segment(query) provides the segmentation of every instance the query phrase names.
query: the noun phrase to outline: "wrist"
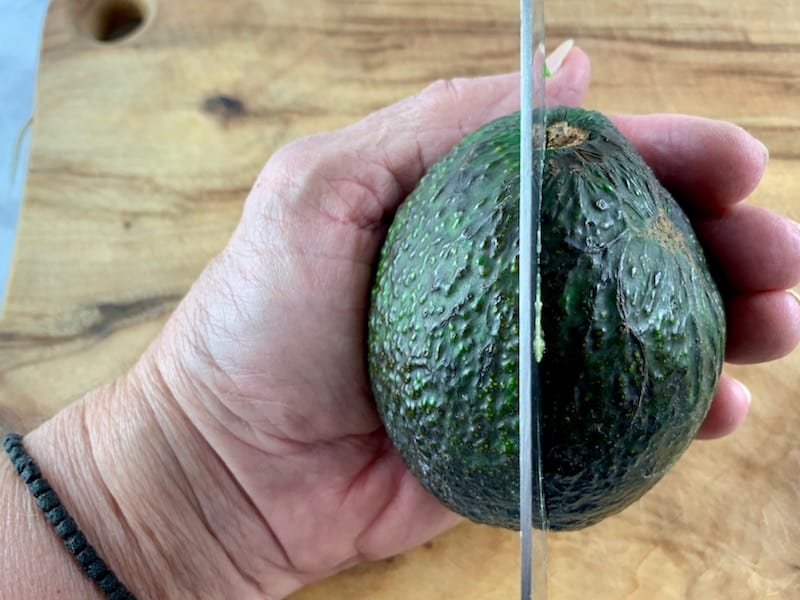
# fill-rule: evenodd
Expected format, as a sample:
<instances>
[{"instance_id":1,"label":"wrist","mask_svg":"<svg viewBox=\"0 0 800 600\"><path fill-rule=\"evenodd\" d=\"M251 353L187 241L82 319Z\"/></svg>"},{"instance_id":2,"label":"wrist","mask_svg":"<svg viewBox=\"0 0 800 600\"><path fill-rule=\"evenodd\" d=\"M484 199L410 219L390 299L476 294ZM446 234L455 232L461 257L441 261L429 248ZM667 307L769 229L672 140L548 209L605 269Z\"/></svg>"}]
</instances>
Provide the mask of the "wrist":
<instances>
[{"instance_id":1,"label":"wrist","mask_svg":"<svg viewBox=\"0 0 800 600\"><path fill-rule=\"evenodd\" d=\"M235 597L247 597L247 587L207 528L190 478L192 465L180 463L161 420L169 424L172 432L187 436L177 442L184 448L192 448L191 428L181 428L179 413L166 412L169 405L157 380L149 377L144 366L138 365L129 374L76 402L26 437L25 446L90 542L122 582L140 598L156 598L215 596L233 592ZM72 569L75 578L85 578L62 546L57 559ZM40 536L56 537L42 517L37 525Z\"/></svg>"}]
</instances>

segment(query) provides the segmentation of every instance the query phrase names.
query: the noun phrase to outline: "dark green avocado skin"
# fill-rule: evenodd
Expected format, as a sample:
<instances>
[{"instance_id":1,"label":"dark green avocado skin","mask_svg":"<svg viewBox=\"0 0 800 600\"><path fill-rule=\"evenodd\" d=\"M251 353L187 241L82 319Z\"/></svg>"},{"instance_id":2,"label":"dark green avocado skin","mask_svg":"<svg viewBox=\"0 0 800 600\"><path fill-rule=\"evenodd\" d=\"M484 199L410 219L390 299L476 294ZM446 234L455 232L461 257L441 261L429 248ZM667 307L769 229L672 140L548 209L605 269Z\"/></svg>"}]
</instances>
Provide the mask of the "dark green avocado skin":
<instances>
[{"instance_id":1,"label":"dark green avocado skin","mask_svg":"<svg viewBox=\"0 0 800 600\"><path fill-rule=\"evenodd\" d=\"M707 411L722 369L725 332L723 303L687 217L622 134L601 113L562 107L548 110L547 124L565 122L589 134L577 145L547 148L544 158L541 273L545 351L541 364L542 450L548 526L556 531L587 527L625 508L654 486L689 446ZM416 478L448 507L478 523L519 529L518 398L518 297L519 113L496 120L468 136L430 170L398 211L390 227L377 268L368 323L368 366L375 400L389 436Z\"/></svg>"}]
</instances>

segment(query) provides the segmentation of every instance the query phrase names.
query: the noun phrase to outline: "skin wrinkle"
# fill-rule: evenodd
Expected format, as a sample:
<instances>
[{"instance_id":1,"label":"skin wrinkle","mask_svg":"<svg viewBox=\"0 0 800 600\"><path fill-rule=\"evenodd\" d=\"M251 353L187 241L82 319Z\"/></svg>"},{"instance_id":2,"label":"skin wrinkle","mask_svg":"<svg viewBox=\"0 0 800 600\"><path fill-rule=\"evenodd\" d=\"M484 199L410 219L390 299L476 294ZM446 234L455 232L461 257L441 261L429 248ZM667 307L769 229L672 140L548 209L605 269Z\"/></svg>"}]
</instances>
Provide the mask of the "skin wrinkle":
<instances>
[{"instance_id":1,"label":"skin wrinkle","mask_svg":"<svg viewBox=\"0 0 800 600\"><path fill-rule=\"evenodd\" d=\"M105 488L113 509L117 512L119 519L131 534L135 531L142 532L149 541L148 548L158 550L158 556L154 562L169 565L168 571L173 575L181 572L181 564L177 561L178 557L166 551L163 542L164 533L161 529L152 527L149 519L139 520L135 528L125 514L112 490L112 486L108 483L103 472L99 467L96 456L93 456L96 469L99 475L98 479ZM155 592L157 597L164 597L167 593L167 588L160 583L161 580L153 578L148 585L156 586L148 591ZM125 539L133 538L139 550L135 555L139 556L143 555L143 548L140 541L141 537L136 535L128 535ZM87 437L90 442L90 448L93 454L96 455L97 442ZM88 414L83 420L87 433L92 430L88 425ZM182 470L183 477L176 478L188 484L188 479ZM186 582L172 577L171 581L180 585ZM118 394L116 382L112 386L112 394ZM181 489L186 488L191 490L191 486L176 486ZM185 490L180 494L185 498ZM184 591L191 588L183 586ZM104 431L105 427L100 427L99 430ZM83 410L83 404L78 407Z\"/></svg>"},{"instance_id":2,"label":"skin wrinkle","mask_svg":"<svg viewBox=\"0 0 800 600\"><path fill-rule=\"evenodd\" d=\"M412 160L416 163L412 171L419 176L403 178L392 168L392 160L389 148L392 141L392 135L385 130L385 124L379 124L381 130L371 148L359 148L359 156L365 164L369 164L384 172L395 187L394 193L378 199L382 208L380 222L385 223L387 216L393 215L398 205L414 188L425 169L422 146L419 140L419 136L415 136L416 155ZM380 157L371 157L377 150L381 153Z\"/></svg>"},{"instance_id":3,"label":"skin wrinkle","mask_svg":"<svg viewBox=\"0 0 800 600\"><path fill-rule=\"evenodd\" d=\"M256 433L251 424L235 415L232 411L216 399L223 398L236 398L241 392L228 374L219 366L206 342L204 337L204 341L200 343L202 347L196 346L194 355L201 363L200 368L192 369L196 374L194 378L186 376L181 378L184 385L191 389L190 398L209 398L214 399L214 407L218 410L223 410L241 425L245 426L250 429L251 433ZM209 370L214 374L212 378L217 378L221 376L227 381L228 386L206 382L206 377L198 375ZM208 415L227 432L231 430L222 425L223 421L215 411L211 411L207 402L203 402L202 406L208 410ZM166 383L167 379L161 369L160 361L154 361L154 365L159 373L159 377ZM203 430L187 413L187 417L202 434ZM177 391L167 386L173 398L179 398ZM208 311L205 311L207 319L196 319L201 322L205 321L208 327ZM185 408L181 402L176 402L186 413ZM242 438L238 434L237 439ZM202 306L197 308L203 310Z\"/></svg>"},{"instance_id":4,"label":"skin wrinkle","mask_svg":"<svg viewBox=\"0 0 800 600\"><path fill-rule=\"evenodd\" d=\"M319 240L329 236L332 242L313 246L308 245L309 232L301 237L286 242L289 249L286 256L295 259L304 259L306 265L311 265L312 271L316 273L320 270L320 265L314 266L312 261L307 258L331 260L337 264L344 263L347 268L355 264L372 269L372 261L370 257L377 247L375 238L376 234L381 235L386 226L380 225L373 231L354 229L352 224L332 221L322 225L305 225L306 229L313 228L311 236ZM332 228L336 228L337 232L331 235Z\"/></svg>"},{"instance_id":5,"label":"skin wrinkle","mask_svg":"<svg viewBox=\"0 0 800 600\"><path fill-rule=\"evenodd\" d=\"M89 446L88 456L92 459L90 469L100 476L96 478L102 487L101 494L109 500L112 511L117 520L127 532L126 539L135 539L135 556L143 556L143 549L141 544L137 537L133 534L134 530L124 511L121 508L109 485L103 472L99 467L97 448L98 446L92 434L92 430L88 423L88 415L85 403L80 403L77 408L79 412L79 420L82 428L81 437L86 440ZM139 569L139 565L137 565L137 572Z\"/></svg>"},{"instance_id":6,"label":"skin wrinkle","mask_svg":"<svg viewBox=\"0 0 800 600\"><path fill-rule=\"evenodd\" d=\"M229 396L233 396L234 398L238 398L242 396L241 390L237 389L228 389L224 387L221 388L219 382L214 388L214 393L222 397ZM227 365L221 364L219 362L219 358L215 357L207 357L206 361L211 361L218 365L217 371L224 373L227 373L229 369ZM276 386L275 381L265 384L267 388L275 390ZM223 327L223 335L229 337L234 334L227 332ZM208 350L206 350L201 352L201 354L207 354ZM231 380L229 376L227 380ZM309 382L310 386L313 382ZM208 319L203 319L204 321Z\"/></svg>"},{"instance_id":7,"label":"skin wrinkle","mask_svg":"<svg viewBox=\"0 0 800 600\"><path fill-rule=\"evenodd\" d=\"M349 502L348 493L355 484L355 480L363 474L366 478L371 474L370 470L379 462L386 453L386 440L383 435L383 430L380 425L376 430L367 434L349 435L319 443L307 444L299 442L297 447L304 446L304 451L299 462L290 466L289 470L293 472L302 471L305 463L313 464L318 461L317 456L329 456L341 448L352 447L367 460L357 471L355 475L348 473L343 473L340 478L347 482L344 493L337 491L338 484L332 483L334 495L343 499L337 503L342 511L346 512L346 506ZM305 576L314 574L313 568L304 568L297 560L293 560L292 565L294 572ZM299 488L296 492L308 502L315 503ZM343 559L339 559L337 563L353 561L354 556L348 556ZM333 519L340 511L332 511ZM304 546L300 546L300 551L309 550ZM287 549L287 555L292 556L291 552ZM266 521L270 521L269 517L265 516ZM283 490L284 494L291 490ZM378 448L378 454L373 448ZM289 455L283 455L284 460Z\"/></svg>"},{"instance_id":8,"label":"skin wrinkle","mask_svg":"<svg viewBox=\"0 0 800 600\"><path fill-rule=\"evenodd\" d=\"M336 446L344 444L351 445L354 439L349 436L345 437L343 436L334 441L327 442L320 448L315 444L308 447L307 454L314 454L320 452L327 455L331 446ZM294 572L303 573L299 566L293 560L291 554L282 544L281 539L274 530L270 530L277 542L281 544L282 549L290 567ZM280 454L284 459L292 454L297 455L300 451L297 440L286 440L291 442L295 448L294 452L287 452L287 448L281 449ZM361 436L355 438L359 446L363 444ZM207 396L202 391L198 390L196 395L202 397ZM250 445L238 435L234 436L243 443ZM218 420L219 424L230 433L232 432ZM217 397L219 390L212 392L212 397ZM269 519L266 515L262 515L269 526ZM251 447L251 449L260 450L260 448ZM375 435L371 431L370 436ZM239 478L235 478L238 483ZM218 367L214 370L220 370ZM260 443L263 444L263 438Z\"/></svg>"},{"instance_id":9,"label":"skin wrinkle","mask_svg":"<svg viewBox=\"0 0 800 600\"><path fill-rule=\"evenodd\" d=\"M373 170L369 166L378 166L375 160L367 160L358 150L352 159L369 167L355 170L369 175L360 177L351 173L343 176L334 172L330 174L330 154L338 155L340 133L320 134L317 142L322 149L319 153L324 157L310 167L298 167L308 160L301 151L286 152L277 163L277 171L291 172L302 169L303 176L292 177L296 187L303 189L327 186L333 194L322 193L311 197L319 197L320 212L334 222L357 225L359 229L373 229L379 225L385 209L380 199L389 196L394 197L401 185L393 176L384 184L392 190L381 194L381 172L387 169ZM356 186L355 194L345 191L348 184ZM378 206L378 211L370 211L366 204ZM344 208L341 215L334 211L333 207ZM327 202L326 199L332 196L339 202ZM298 184L296 179L301 179L310 183ZM336 160L344 160L341 156ZM307 145L302 141L301 146Z\"/></svg>"},{"instance_id":10,"label":"skin wrinkle","mask_svg":"<svg viewBox=\"0 0 800 600\"><path fill-rule=\"evenodd\" d=\"M258 199L262 210L278 207L283 211L287 211L291 214L297 214L298 210L302 210L303 206L298 206L297 198L315 198L320 197L316 190L319 184L314 177L324 163L320 161L318 149L313 147L312 137L298 139L291 144L280 149L270 158L259 179L264 179L265 185L272 193L266 196L260 194L250 197ZM313 138L322 137L321 133Z\"/></svg>"},{"instance_id":11,"label":"skin wrinkle","mask_svg":"<svg viewBox=\"0 0 800 600\"><path fill-rule=\"evenodd\" d=\"M326 207L321 209L322 214L333 222L346 226L354 226L360 230L373 230L380 226L381 220L367 214L371 210L363 206L367 204L378 207L381 215L383 214L383 209L378 199L380 195L373 183L368 181L365 177L359 178L354 176L340 179L331 177L325 180L330 191L330 195L335 198L334 202L322 202ZM342 209L342 215L335 214L334 207ZM352 193L348 193L348 187L356 190Z\"/></svg>"},{"instance_id":12,"label":"skin wrinkle","mask_svg":"<svg viewBox=\"0 0 800 600\"><path fill-rule=\"evenodd\" d=\"M274 268L281 257L279 242L293 223L290 219L281 218L276 214L271 214L263 206L262 193L256 193L255 188L265 186L263 180L265 176L262 172L257 181L256 186L246 200L243 209L243 214L232 235L231 241L236 240L236 243L230 243L226 245L225 249L214 257L203 271L205 275L214 264L220 262L224 255L242 259L241 264L245 265L249 262L247 258L252 257L256 264L267 263ZM242 274L245 280L254 272L267 274L269 272L266 268L262 270L252 269L244 270ZM199 280L193 287L199 285ZM267 281L262 278L262 283Z\"/></svg>"},{"instance_id":13,"label":"skin wrinkle","mask_svg":"<svg viewBox=\"0 0 800 600\"><path fill-rule=\"evenodd\" d=\"M254 243L248 236L236 235L237 244L229 244L222 253L213 258L211 265L216 264L217 269L235 270L237 276L250 287L255 287L261 289L268 289L270 285L267 275L268 271L266 268L260 269L246 268L242 265L257 264L276 263L280 253L262 240Z\"/></svg>"},{"instance_id":14,"label":"skin wrinkle","mask_svg":"<svg viewBox=\"0 0 800 600\"><path fill-rule=\"evenodd\" d=\"M208 384L208 388L215 398L220 397L228 398L230 405L239 406L245 403L249 405L255 401L250 392L245 392L234 382L229 369L225 364L228 359L222 357L213 357L209 356L207 360L208 364L217 365L213 368L217 374L214 382ZM268 389L274 394L290 392L300 387L313 388L315 382L308 377L309 370L298 367L290 374L285 377L287 383L274 377L266 377L260 386L263 389ZM277 415L284 419L291 420L289 415L283 410ZM288 408L290 403L280 403L275 406ZM258 403L269 403L267 398L258 399ZM301 396L304 394L298 390L291 396ZM303 422L307 421L308 417L303 415ZM237 420L242 418L236 415ZM301 424L297 424L299 430Z\"/></svg>"},{"instance_id":15,"label":"skin wrinkle","mask_svg":"<svg viewBox=\"0 0 800 600\"><path fill-rule=\"evenodd\" d=\"M269 558L267 554L262 553L259 558L272 566L275 570L286 572L298 572L294 565L290 556L284 547L279 537L275 532L269 521L257 508L252 499L238 482L221 458L220 462L229 478L248 505L261 521L266 535L260 537L270 540L272 544L266 543L277 550L279 554L284 560L286 564L280 564ZM201 521L209 534L227 558L231 566L246 584L257 591L260 596L269 596L264 584L257 579L255 575L237 561L233 552L221 538L216 530L209 521L209 515L203 503L200 515Z\"/></svg>"},{"instance_id":16,"label":"skin wrinkle","mask_svg":"<svg viewBox=\"0 0 800 600\"><path fill-rule=\"evenodd\" d=\"M344 231L353 231L346 228L354 224L357 231L365 231L369 236L365 241L357 241L353 240L347 245L353 245L365 250L345 252L334 257L350 260L357 256L360 263L369 260L361 257L374 249L374 235L382 233L385 227L380 221L376 222L371 226L367 220L353 217L356 210L349 200L350 194L344 194L338 191L342 186L349 183L361 189L361 195L374 200L376 204L380 204L376 198L377 190L366 183L352 179L341 179L341 185L336 185L337 180L326 180L329 187L333 189L333 196L339 199L339 203L347 203L349 208L343 218L327 208L331 202L319 201L319 211L325 218L325 222L317 224L299 216L290 219L281 227L282 235L288 241L292 240L289 245L293 249L292 256L306 255L315 256L332 256L329 252L315 253L309 248L307 227L311 226L318 230L321 235L330 235L329 230L331 225L336 225L344 227ZM263 237L263 232L258 232L256 236L256 241L250 241L250 235L244 235L244 243L254 247L258 247L258 240ZM287 231L306 230L302 235L287 235ZM344 235L341 239L347 239L352 236ZM331 197L323 194L319 197Z\"/></svg>"},{"instance_id":17,"label":"skin wrinkle","mask_svg":"<svg viewBox=\"0 0 800 600\"><path fill-rule=\"evenodd\" d=\"M247 445L263 444L269 441L278 443L274 451L276 455L292 452L293 447L284 445L289 442L315 443L323 438L300 440L283 432L277 430L267 433L262 425L256 428L247 420L243 419L230 409L215 402L215 407L219 410L224 410L236 422L247 427L254 441L247 441ZM214 367L215 371L224 376L227 384L206 385L208 394L214 398L225 397L230 399L233 404L241 404L243 399L251 405L254 401L249 394L243 392L235 383L224 367ZM275 394L279 394L283 388L287 392L286 386L272 380L264 383L264 387L271 390ZM298 423L291 428L296 431L307 430L307 422L308 416L303 413L298 413L305 424ZM287 420L286 410L291 407L285 403L279 403L275 405L280 407L278 414L285 413L281 420ZM223 428L245 443L245 441L240 432L235 434L229 426ZM268 399L257 400L261 410L270 403ZM196 397L205 397L201 390L196 390ZM293 382L288 389L296 388L297 384ZM313 382L307 382L308 388L313 388ZM221 424L224 420L217 416L216 420ZM209 357L209 361L215 360Z\"/></svg>"},{"instance_id":18,"label":"skin wrinkle","mask_svg":"<svg viewBox=\"0 0 800 600\"><path fill-rule=\"evenodd\" d=\"M443 101L449 96L456 94L453 83L449 80L440 80L431 84L411 99L409 109L402 111L413 115L412 122L417 123L423 122L426 127L420 127L415 134L418 153L422 158L422 162L414 165L405 165L406 169L410 167L414 168L409 179L416 181L420 179L429 166L450 148L440 148L439 144L423 143L431 141L424 138L431 137L431 130L442 131L451 131L454 127L450 125L442 126L440 122L430 122L420 115L435 114L440 114L439 107L447 104ZM463 129L459 129L458 139L464 138ZM458 121L455 125L457 129L461 125L459 116ZM430 153L429 147L435 148L434 153ZM453 138L452 146L457 140ZM433 137L439 139L438 135Z\"/></svg>"},{"instance_id":19,"label":"skin wrinkle","mask_svg":"<svg viewBox=\"0 0 800 600\"><path fill-rule=\"evenodd\" d=\"M328 271L321 265L314 264L320 261L307 258L331 260L336 266L342 265L346 270L355 265L365 267L371 274L373 267L373 257L380 245L380 239L385 235L386 227L383 223L376 223L372 228L353 223L346 222L333 217L330 222L319 225L315 224L306 226L314 228L316 239L324 239L329 236L333 240L322 248L308 245L308 235L290 242L292 250L292 258L303 259L304 264L314 265L314 272L324 271L327 275ZM332 233L332 227L337 230Z\"/></svg>"},{"instance_id":20,"label":"skin wrinkle","mask_svg":"<svg viewBox=\"0 0 800 600\"><path fill-rule=\"evenodd\" d=\"M235 383L230 373L232 369L239 374L259 374L262 368L252 364L245 368L240 366L235 368L229 364L230 359L214 354L208 344L204 344L204 348L198 348L195 355L201 364L193 370L204 371L208 366L212 366L212 371L224 377L224 381L218 380L214 383L207 383L208 390L216 397L223 397L230 398L239 403L244 399L251 400L249 393L244 393L239 385ZM229 331L227 326L221 324L217 327L210 324L212 308L202 305L197 308L206 317L194 317L199 322L207 322L205 326L201 325L197 327L208 330L212 337L226 344L239 336L237 331ZM273 378L268 381L266 388L274 391L285 388L279 381ZM291 374L290 379L294 380L297 375L302 376L302 372ZM244 319L247 323L259 321L259 319ZM269 362L270 356L265 356L265 361ZM267 296L271 295L266 291Z\"/></svg>"},{"instance_id":21,"label":"skin wrinkle","mask_svg":"<svg viewBox=\"0 0 800 600\"><path fill-rule=\"evenodd\" d=\"M421 114L439 112L435 110L440 106L457 106L461 104L466 90L472 82L465 78L445 78L432 84L421 93ZM449 125L444 129L455 129L458 133L458 139L463 139L474 127L465 127L460 111L455 111L456 117L455 123ZM426 102L427 98L434 105L434 110L427 110ZM496 106L497 99L489 104L490 110ZM427 164L431 164L434 160Z\"/></svg>"},{"instance_id":22,"label":"skin wrinkle","mask_svg":"<svg viewBox=\"0 0 800 600\"><path fill-rule=\"evenodd\" d=\"M236 565L224 545L214 534L213 529L207 519L204 507L188 474L186 463L176 451L163 424L167 420L159 418L159 414L155 407L145 394L143 394L145 409L149 411L161 433L171 458L170 464L177 465L180 470L180 476L171 473L171 481L180 480L184 485L177 486L182 490L181 496L192 506L194 513L202 524L204 529L217 544L218 549L227 556L231 567L236 569ZM160 549L162 558L168 565L173 563L171 552L165 552L159 540L161 536L159 532L150 527L148 522L144 521L140 524ZM152 372L157 376L164 389L168 389L159 369ZM178 564L174 564L169 571L173 573L180 572ZM187 592L191 588L185 588Z\"/></svg>"},{"instance_id":23,"label":"skin wrinkle","mask_svg":"<svg viewBox=\"0 0 800 600\"><path fill-rule=\"evenodd\" d=\"M358 156L362 163L367 166L370 172L374 171L376 179L386 180L386 185L391 191L381 195L376 188L372 188L373 196L372 200L379 208L375 213L375 217L367 225L367 229L374 231L383 225L387 214L397 202L405 198L411 190L406 188L403 183L389 167L390 160L384 151L380 158L373 158L362 150L358 152Z\"/></svg>"},{"instance_id":24,"label":"skin wrinkle","mask_svg":"<svg viewBox=\"0 0 800 600\"><path fill-rule=\"evenodd\" d=\"M196 428L204 442L205 446L216 459L241 496L252 510L259 518L267 534L267 538L271 539L284 563L280 564L272 560L268 560L276 569L295 571L294 565L280 538L276 535L266 516L258 509L257 505L223 458L219 454L213 444L211 444L203 433L203 429L197 426L181 407L179 402L175 403L187 420ZM195 512L199 515L203 513L202 522L214 539L218 542L239 573L244 575L245 571L235 560L231 554L210 526L207 516L207 510L201 504L201 508ZM161 385L170 392L173 399L178 397L168 384L168 380L164 375L158 362L154 361L154 372L159 377ZM262 449L248 446L263 455L267 454ZM195 501L200 502L194 492ZM198 396L203 391L197 389ZM247 575L247 580L251 580L251 576ZM174 448L169 444L172 450L174 455ZM248 444L243 439L241 443ZM260 585L255 582L260 590Z\"/></svg>"},{"instance_id":25,"label":"skin wrinkle","mask_svg":"<svg viewBox=\"0 0 800 600\"><path fill-rule=\"evenodd\" d=\"M383 551L379 551L375 548L370 549L370 534L378 535L374 533L383 529L394 520L393 515L395 509L402 514L402 505L408 501L403 492L413 486L421 489L410 471L405 468L398 454L394 452L386 454L385 462L390 462L394 459L396 467L401 469L400 476L391 478L397 483L387 502L357 537L355 545L362 560L371 561L383 559L390 555ZM451 523L445 529L463 520L463 518L446 510L436 521L436 528L442 532L442 524L446 522ZM415 539L407 528L400 531L403 547L410 548L424 540ZM401 504L401 508L396 508L397 504ZM433 536L427 536L423 539L429 539ZM434 500L440 509L438 501Z\"/></svg>"}]
</instances>

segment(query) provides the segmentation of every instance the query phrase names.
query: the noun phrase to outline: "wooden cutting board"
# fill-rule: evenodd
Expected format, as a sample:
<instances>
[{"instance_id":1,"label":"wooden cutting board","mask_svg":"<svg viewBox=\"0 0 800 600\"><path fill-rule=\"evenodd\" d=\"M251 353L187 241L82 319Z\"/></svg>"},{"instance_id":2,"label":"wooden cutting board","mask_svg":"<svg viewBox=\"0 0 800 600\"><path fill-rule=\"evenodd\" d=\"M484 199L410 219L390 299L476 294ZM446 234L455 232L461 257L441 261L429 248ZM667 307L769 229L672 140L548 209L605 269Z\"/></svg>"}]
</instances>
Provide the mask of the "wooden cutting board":
<instances>
[{"instance_id":1,"label":"wooden cutting board","mask_svg":"<svg viewBox=\"0 0 800 600\"><path fill-rule=\"evenodd\" d=\"M53 0L45 32L30 169L12 280L0 326L0 429L27 429L85 392L124 371L139 355L209 258L222 248L237 219L247 190L271 151L299 136L345 125L442 77L493 73L517 68L518 4L492 1L204 0ZM549 536L551 599L800 598L800 409L800 353L768 365L728 370L746 381L755 395L752 416L738 434L722 441L698 443L651 493L624 513L586 531ZM570 36L593 56L594 83L587 105L607 112L680 111L735 121L758 135L771 148L771 165L752 201L800 220L800 5L796 0L760 3L737 0L701 0L696 2L559 0L547 4L549 47ZM518 585L517 534L466 523L418 549L390 560L361 566L296 594L295 599L514 599ZM119 36L139 15L143 23L131 35L109 43L95 38Z\"/></svg>"}]
</instances>

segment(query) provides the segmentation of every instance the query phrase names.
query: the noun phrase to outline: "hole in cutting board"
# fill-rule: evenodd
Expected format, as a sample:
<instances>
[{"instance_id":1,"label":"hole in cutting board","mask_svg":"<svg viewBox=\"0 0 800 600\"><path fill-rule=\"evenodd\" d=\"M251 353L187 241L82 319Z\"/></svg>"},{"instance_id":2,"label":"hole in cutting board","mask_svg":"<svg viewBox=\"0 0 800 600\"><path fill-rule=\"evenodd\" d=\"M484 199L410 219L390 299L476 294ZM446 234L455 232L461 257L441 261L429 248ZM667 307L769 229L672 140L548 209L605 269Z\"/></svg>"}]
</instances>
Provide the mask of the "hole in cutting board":
<instances>
[{"instance_id":1,"label":"hole in cutting board","mask_svg":"<svg viewBox=\"0 0 800 600\"><path fill-rule=\"evenodd\" d=\"M120 41L130 36L143 26L147 18L147 8L143 3L132 0L102 0L96 3L92 11L88 25L89 32L96 40L107 43Z\"/></svg>"}]
</instances>

